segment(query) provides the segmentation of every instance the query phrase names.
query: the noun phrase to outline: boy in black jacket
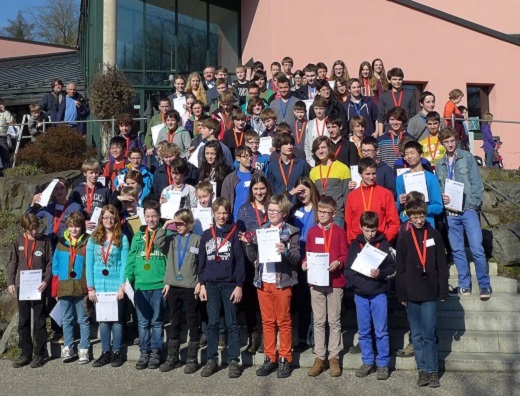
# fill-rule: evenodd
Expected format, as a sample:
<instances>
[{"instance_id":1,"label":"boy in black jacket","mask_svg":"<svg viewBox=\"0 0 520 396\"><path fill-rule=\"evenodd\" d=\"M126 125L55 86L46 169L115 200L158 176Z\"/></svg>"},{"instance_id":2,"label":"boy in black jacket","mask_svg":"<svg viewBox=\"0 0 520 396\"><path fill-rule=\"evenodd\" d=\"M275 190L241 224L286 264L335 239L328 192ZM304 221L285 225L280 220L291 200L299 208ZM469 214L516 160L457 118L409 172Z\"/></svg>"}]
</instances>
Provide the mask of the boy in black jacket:
<instances>
[{"instance_id":1,"label":"boy in black jacket","mask_svg":"<svg viewBox=\"0 0 520 396\"><path fill-rule=\"evenodd\" d=\"M201 372L201 376L208 377L215 373L218 369L218 337L221 305L224 306L225 319L228 330L228 360L229 368L228 377L237 379L241 374L239 365L240 347L240 336L237 321L237 312L236 305L242 300L242 289L245 278L244 251L238 236L237 223L228 224L231 213L231 204L226 199L218 197L212 205L215 223L211 228L203 232L199 247L199 269L200 297L201 301L207 301L208 321L208 335L207 362Z\"/></svg>"},{"instance_id":2,"label":"boy in black jacket","mask_svg":"<svg viewBox=\"0 0 520 396\"><path fill-rule=\"evenodd\" d=\"M440 232L429 226L426 220L427 207L424 201L419 199L408 202L404 207L412 227L408 232L402 232L397 241L396 272L396 280L398 299L406 306L417 367L419 371L419 378L417 384L421 386L439 387L438 370L438 357L436 341L436 324L438 300L444 301L448 295L448 278L449 274L443 240Z\"/></svg>"},{"instance_id":3,"label":"boy in black jacket","mask_svg":"<svg viewBox=\"0 0 520 396\"><path fill-rule=\"evenodd\" d=\"M377 380L385 380L389 378L388 368L390 361L390 353L389 336L387 328L387 299L386 292L387 278L395 275L395 263L390 251L390 245L382 233L378 232L379 221L377 213L365 210L360 219L360 227L362 231L350 245L345 272L347 279L347 284L352 286L355 294L354 299L356 306L359 340L362 356L362 365L355 373L357 377L365 377L376 370L375 362L377 366ZM385 258L378 268L370 270L370 276L366 276L352 269L352 265L363 249L367 243L387 254ZM374 355L371 331L373 321L376 339L377 359Z\"/></svg>"}]
</instances>

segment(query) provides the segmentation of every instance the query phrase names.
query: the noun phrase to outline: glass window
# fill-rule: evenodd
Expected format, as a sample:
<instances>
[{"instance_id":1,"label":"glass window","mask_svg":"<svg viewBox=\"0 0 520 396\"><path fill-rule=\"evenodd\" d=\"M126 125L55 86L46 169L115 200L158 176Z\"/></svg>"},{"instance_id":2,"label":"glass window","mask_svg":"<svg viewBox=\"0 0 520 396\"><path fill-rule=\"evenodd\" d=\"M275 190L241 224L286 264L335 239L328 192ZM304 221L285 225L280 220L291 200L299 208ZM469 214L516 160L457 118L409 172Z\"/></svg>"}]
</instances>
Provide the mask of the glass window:
<instances>
[{"instance_id":1,"label":"glass window","mask_svg":"<svg viewBox=\"0 0 520 396\"><path fill-rule=\"evenodd\" d=\"M481 119L484 113L489 111L489 93L493 86L485 85L467 85L467 102L469 126L470 131L480 132L480 125L478 120ZM480 138L477 134L475 138Z\"/></svg>"},{"instance_id":2,"label":"glass window","mask_svg":"<svg viewBox=\"0 0 520 396\"><path fill-rule=\"evenodd\" d=\"M426 83L418 83L404 82L403 85L403 89L406 90L410 91L414 94L416 106L416 110L418 113L421 109L421 107L419 101L421 93L424 91L424 87L426 86Z\"/></svg>"},{"instance_id":3,"label":"glass window","mask_svg":"<svg viewBox=\"0 0 520 396\"><path fill-rule=\"evenodd\" d=\"M224 66L233 71L238 63L239 55L238 28L239 26L238 13L234 11L213 5L210 5L210 10L209 14L210 18L210 60L213 65L219 65Z\"/></svg>"},{"instance_id":4,"label":"glass window","mask_svg":"<svg viewBox=\"0 0 520 396\"><path fill-rule=\"evenodd\" d=\"M177 73L188 74L193 71L202 71L206 65L207 59L207 19L206 10L207 6L205 2L190 0L179 0L179 11L178 51Z\"/></svg>"},{"instance_id":5,"label":"glass window","mask_svg":"<svg viewBox=\"0 0 520 396\"><path fill-rule=\"evenodd\" d=\"M143 27L144 3L139 0L119 0L117 14L117 60L118 66L122 69L128 69L141 70L143 66L142 64L143 56Z\"/></svg>"}]
</instances>

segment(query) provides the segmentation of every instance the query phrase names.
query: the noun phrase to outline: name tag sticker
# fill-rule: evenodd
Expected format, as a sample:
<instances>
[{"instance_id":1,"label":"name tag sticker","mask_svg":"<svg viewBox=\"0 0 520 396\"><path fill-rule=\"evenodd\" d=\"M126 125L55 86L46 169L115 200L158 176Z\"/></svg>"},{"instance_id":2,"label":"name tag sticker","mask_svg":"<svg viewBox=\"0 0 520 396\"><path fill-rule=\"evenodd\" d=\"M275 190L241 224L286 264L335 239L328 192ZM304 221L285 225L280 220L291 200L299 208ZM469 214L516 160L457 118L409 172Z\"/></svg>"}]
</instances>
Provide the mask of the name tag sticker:
<instances>
[{"instance_id":1,"label":"name tag sticker","mask_svg":"<svg viewBox=\"0 0 520 396\"><path fill-rule=\"evenodd\" d=\"M191 247L190 249L190 253L197 254L199 253L199 248L195 247Z\"/></svg>"},{"instance_id":2,"label":"name tag sticker","mask_svg":"<svg viewBox=\"0 0 520 396\"><path fill-rule=\"evenodd\" d=\"M303 218L304 217L304 213L301 211L296 211L295 214L295 216L299 218Z\"/></svg>"},{"instance_id":3,"label":"name tag sticker","mask_svg":"<svg viewBox=\"0 0 520 396\"><path fill-rule=\"evenodd\" d=\"M324 243L324 238L317 238L319 237L315 238L315 242L316 244L320 244L323 245Z\"/></svg>"},{"instance_id":4,"label":"name tag sticker","mask_svg":"<svg viewBox=\"0 0 520 396\"><path fill-rule=\"evenodd\" d=\"M245 181L244 183L244 187L248 187L249 189L251 181Z\"/></svg>"},{"instance_id":5,"label":"name tag sticker","mask_svg":"<svg viewBox=\"0 0 520 396\"><path fill-rule=\"evenodd\" d=\"M431 239L427 239L426 243L426 247L428 247L435 246L435 242L433 238L429 238Z\"/></svg>"}]
</instances>

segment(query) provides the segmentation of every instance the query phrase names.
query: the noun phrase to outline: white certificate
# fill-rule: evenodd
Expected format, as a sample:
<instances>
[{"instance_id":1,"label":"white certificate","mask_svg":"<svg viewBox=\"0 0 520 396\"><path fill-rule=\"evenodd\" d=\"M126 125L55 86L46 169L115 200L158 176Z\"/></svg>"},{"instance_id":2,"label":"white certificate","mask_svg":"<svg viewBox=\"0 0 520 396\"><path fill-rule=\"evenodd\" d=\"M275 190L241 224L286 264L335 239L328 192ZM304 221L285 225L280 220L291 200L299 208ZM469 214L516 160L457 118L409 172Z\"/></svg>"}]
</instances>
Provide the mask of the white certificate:
<instances>
[{"instance_id":1,"label":"white certificate","mask_svg":"<svg viewBox=\"0 0 520 396\"><path fill-rule=\"evenodd\" d=\"M117 292L111 292L109 293L105 292L100 293L96 293L97 298L96 309L96 321L101 322L118 321L118 307Z\"/></svg>"},{"instance_id":2,"label":"white certificate","mask_svg":"<svg viewBox=\"0 0 520 396\"><path fill-rule=\"evenodd\" d=\"M409 172L409 168L400 168L396 169L396 171L397 177L401 175Z\"/></svg>"},{"instance_id":3,"label":"white certificate","mask_svg":"<svg viewBox=\"0 0 520 396\"><path fill-rule=\"evenodd\" d=\"M195 167L199 168L199 154L200 150L204 147L205 143L203 142L201 142L197 148L193 151L188 160L188 162L195 166ZM214 191L215 193L216 195L216 191Z\"/></svg>"},{"instance_id":4,"label":"white certificate","mask_svg":"<svg viewBox=\"0 0 520 396\"><path fill-rule=\"evenodd\" d=\"M259 146L258 151L262 154L266 155L270 155L271 154L272 142L272 137L261 137Z\"/></svg>"},{"instance_id":5,"label":"white certificate","mask_svg":"<svg viewBox=\"0 0 520 396\"><path fill-rule=\"evenodd\" d=\"M178 97L173 99L173 103L172 103L175 110L178 111L180 116L182 117L185 115L186 111L186 97L182 96L183 97Z\"/></svg>"},{"instance_id":6,"label":"white certificate","mask_svg":"<svg viewBox=\"0 0 520 396\"><path fill-rule=\"evenodd\" d=\"M280 243L280 230L277 228L269 228L265 229L258 229L256 232L259 256L259 263L268 263L281 262L281 254L277 250L276 243Z\"/></svg>"},{"instance_id":7,"label":"white certificate","mask_svg":"<svg viewBox=\"0 0 520 396\"><path fill-rule=\"evenodd\" d=\"M308 283L317 286L329 286L330 282L329 261L329 253L317 253L307 252L307 265L308 269L307 278Z\"/></svg>"},{"instance_id":8,"label":"white certificate","mask_svg":"<svg viewBox=\"0 0 520 396\"><path fill-rule=\"evenodd\" d=\"M445 186L445 194L450 197L450 203L445 205L446 208L455 211L462 212L463 208L464 183L456 181L450 179L446 179Z\"/></svg>"},{"instance_id":9,"label":"white certificate","mask_svg":"<svg viewBox=\"0 0 520 396\"><path fill-rule=\"evenodd\" d=\"M181 201L182 195L180 191L174 191L170 190L162 194L166 196L167 202L161 205L161 218L168 219L173 219L176 212L179 210Z\"/></svg>"},{"instance_id":10,"label":"white certificate","mask_svg":"<svg viewBox=\"0 0 520 396\"><path fill-rule=\"evenodd\" d=\"M62 327L63 321L63 312L61 304L61 301L58 301L53 309L50 313L49 316L61 327Z\"/></svg>"},{"instance_id":11,"label":"white certificate","mask_svg":"<svg viewBox=\"0 0 520 396\"><path fill-rule=\"evenodd\" d=\"M42 270L27 270L25 271L20 271L20 280L19 299L20 301L35 300L41 300L41 293L38 288L42 282Z\"/></svg>"},{"instance_id":12,"label":"white certificate","mask_svg":"<svg viewBox=\"0 0 520 396\"><path fill-rule=\"evenodd\" d=\"M307 119L309 119L309 114L310 108L312 105L314 101L314 99L306 99L308 100L303 100L306 106Z\"/></svg>"},{"instance_id":13,"label":"white certificate","mask_svg":"<svg viewBox=\"0 0 520 396\"><path fill-rule=\"evenodd\" d=\"M357 183L356 188L360 186L362 179L361 180L361 175L359 174L358 165L351 165L350 169L351 173L351 180Z\"/></svg>"},{"instance_id":14,"label":"white certificate","mask_svg":"<svg viewBox=\"0 0 520 396\"><path fill-rule=\"evenodd\" d=\"M144 212L144 208L140 207L137 208L137 213L141 222L142 225L146 225L147 224L145 218Z\"/></svg>"},{"instance_id":15,"label":"white certificate","mask_svg":"<svg viewBox=\"0 0 520 396\"><path fill-rule=\"evenodd\" d=\"M166 129L165 131L166 123L162 123L155 126L151 127L152 137L154 147L157 147L158 143L166 139Z\"/></svg>"},{"instance_id":16,"label":"white certificate","mask_svg":"<svg viewBox=\"0 0 520 396\"><path fill-rule=\"evenodd\" d=\"M377 269L385 259L388 254L369 244L366 244L353 263L351 269L364 275L370 278L370 273L372 269Z\"/></svg>"},{"instance_id":17,"label":"white certificate","mask_svg":"<svg viewBox=\"0 0 520 396\"><path fill-rule=\"evenodd\" d=\"M125 292L132 303L135 307L134 296L134 290L130 283L128 279L126 279L125 288Z\"/></svg>"},{"instance_id":18,"label":"white certificate","mask_svg":"<svg viewBox=\"0 0 520 396\"><path fill-rule=\"evenodd\" d=\"M54 189L56 185L59 181L59 179L53 179L51 182L45 189L41 194L41 197L38 203L40 205L45 208L48 204L52 195Z\"/></svg>"},{"instance_id":19,"label":"white certificate","mask_svg":"<svg viewBox=\"0 0 520 396\"><path fill-rule=\"evenodd\" d=\"M106 186L106 177L104 176L98 176L97 182L98 182L104 186Z\"/></svg>"},{"instance_id":20,"label":"white certificate","mask_svg":"<svg viewBox=\"0 0 520 396\"><path fill-rule=\"evenodd\" d=\"M212 208L193 208L192 210L195 221L193 231L194 235L202 235L203 231L208 230L212 223Z\"/></svg>"},{"instance_id":21,"label":"white certificate","mask_svg":"<svg viewBox=\"0 0 520 396\"><path fill-rule=\"evenodd\" d=\"M413 191L420 192L424 194L425 198L425 202L429 202L429 196L427 187L425 174L423 170L422 172L410 172L403 174L404 183L405 187L405 190L407 194Z\"/></svg>"},{"instance_id":22,"label":"white certificate","mask_svg":"<svg viewBox=\"0 0 520 396\"><path fill-rule=\"evenodd\" d=\"M90 221L95 223L97 227L102 210L103 209L99 207L95 207L92 213ZM94 230L94 229L90 230L87 230L87 233L91 235Z\"/></svg>"}]
</instances>

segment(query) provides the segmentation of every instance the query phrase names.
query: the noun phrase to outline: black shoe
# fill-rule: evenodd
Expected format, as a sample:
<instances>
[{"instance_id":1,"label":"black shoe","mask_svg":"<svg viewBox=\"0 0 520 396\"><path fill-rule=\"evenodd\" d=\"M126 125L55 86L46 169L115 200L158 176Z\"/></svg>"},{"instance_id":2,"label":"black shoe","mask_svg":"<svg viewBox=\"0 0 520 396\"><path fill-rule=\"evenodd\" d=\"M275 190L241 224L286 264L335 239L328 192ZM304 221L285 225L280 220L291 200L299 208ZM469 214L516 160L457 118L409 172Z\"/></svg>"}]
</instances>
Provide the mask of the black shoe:
<instances>
[{"instance_id":1,"label":"black shoe","mask_svg":"<svg viewBox=\"0 0 520 396\"><path fill-rule=\"evenodd\" d=\"M180 340L168 340L168 352L166 360L159 368L161 372L167 372L179 367L180 367L179 351L180 349Z\"/></svg>"},{"instance_id":2,"label":"black shoe","mask_svg":"<svg viewBox=\"0 0 520 396\"><path fill-rule=\"evenodd\" d=\"M429 373L428 375L427 373L429 382L428 385L431 388L436 388L440 387L440 381L439 383L438 373L434 372L435 373Z\"/></svg>"},{"instance_id":3,"label":"black shoe","mask_svg":"<svg viewBox=\"0 0 520 396\"><path fill-rule=\"evenodd\" d=\"M16 368L20 368L27 365L31 363L31 357L29 356L24 356L22 355L16 359L12 362L12 367Z\"/></svg>"},{"instance_id":4,"label":"black shoe","mask_svg":"<svg viewBox=\"0 0 520 396\"><path fill-rule=\"evenodd\" d=\"M246 350L246 353L252 354L256 354L260 346L261 342L261 337L259 333L255 331L250 335L250 339L249 344Z\"/></svg>"},{"instance_id":5,"label":"black shoe","mask_svg":"<svg viewBox=\"0 0 520 396\"><path fill-rule=\"evenodd\" d=\"M309 349L310 347L306 342L300 341L294 348L293 346L293 351L295 352L302 353Z\"/></svg>"},{"instance_id":6,"label":"black shoe","mask_svg":"<svg viewBox=\"0 0 520 396\"><path fill-rule=\"evenodd\" d=\"M150 359L150 355L148 352L142 351L141 352L140 357L137 363L136 364L136 369L140 370L145 369L148 367L148 363Z\"/></svg>"},{"instance_id":7,"label":"black shoe","mask_svg":"<svg viewBox=\"0 0 520 396\"><path fill-rule=\"evenodd\" d=\"M218 371L218 366L216 361L212 360L208 360L207 362L201 371L201 376L204 377L209 377Z\"/></svg>"},{"instance_id":8,"label":"black shoe","mask_svg":"<svg viewBox=\"0 0 520 396\"><path fill-rule=\"evenodd\" d=\"M111 361L111 366L114 367L119 367L123 365L124 364L124 360L123 355L120 351L116 351L115 353L114 351Z\"/></svg>"},{"instance_id":9,"label":"black shoe","mask_svg":"<svg viewBox=\"0 0 520 396\"><path fill-rule=\"evenodd\" d=\"M349 353L352 354L360 354L361 352L361 348L359 343L349 348Z\"/></svg>"},{"instance_id":10,"label":"black shoe","mask_svg":"<svg viewBox=\"0 0 520 396\"><path fill-rule=\"evenodd\" d=\"M94 361L92 366L95 367L101 367L111 363L112 358L111 357L111 352L109 351L102 353L97 360Z\"/></svg>"},{"instance_id":11,"label":"black shoe","mask_svg":"<svg viewBox=\"0 0 520 396\"><path fill-rule=\"evenodd\" d=\"M277 377L280 378L287 378L290 376L291 372L291 368L289 363L287 359L285 358L280 358L278 364Z\"/></svg>"},{"instance_id":12,"label":"black shoe","mask_svg":"<svg viewBox=\"0 0 520 396\"><path fill-rule=\"evenodd\" d=\"M161 363L161 350L157 349L152 349L148 363L148 369L156 369L160 367Z\"/></svg>"},{"instance_id":13,"label":"black shoe","mask_svg":"<svg viewBox=\"0 0 520 396\"><path fill-rule=\"evenodd\" d=\"M235 360L231 360L229 363L228 368L228 377L231 378L239 378L241 375L241 369L239 365L239 362Z\"/></svg>"},{"instance_id":14,"label":"black shoe","mask_svg":"<svg viewBox=\"0 0 520 396\"><path fill-rule=\"evenodd\" d=\"M266 376L273 372L277 367L279 365L275 362L272 362L267 356L264 358L264 362L262 366L258 369L257 368L256 375L259 376Z\"/></svg>"},{"instance_id":15,"label":"black shoe","mask_svg":"<svg viewBox=\"0 0 520 396\"><path fill-rule=\"evenodd\" d=\"M418 378L417 385L420 386L425 386L429 384L429 380L428 375L427 373L423 371L419 371L418 374Z\"/></svg>"},{"instance_id":16,"label":"black shoe","mask_svg":"<svg viewBox=\"0 0 520 396\"><path fill-rule=\"evenodd\" d=\"M199 347L203 347L207 346L207 337L205 335L201 335L201 337L199 341Z\"/></svg>"},{"instance_id":17,"label":"black shoe","mask_svg":"<svg viewBox=\"0 0 520 396\"><path fill-rule=\"evenodd\" d=\"M38 368L43 367L44 363L44 356L34 355L33 359L30 364L30 367L33 368Z\"/></svg>"},{"instance_id":18,"label":"black shoe","mask_svg":"<svg viewBox=\"0 0 520 396\"><path fill-rule=\"evenodd\" d=\"M188 346L188 348L186 364L184 371L185 374L191 374L195 373L198 369L198 358L199 342L190 342Z\"/></svg>"}]
</instances>

